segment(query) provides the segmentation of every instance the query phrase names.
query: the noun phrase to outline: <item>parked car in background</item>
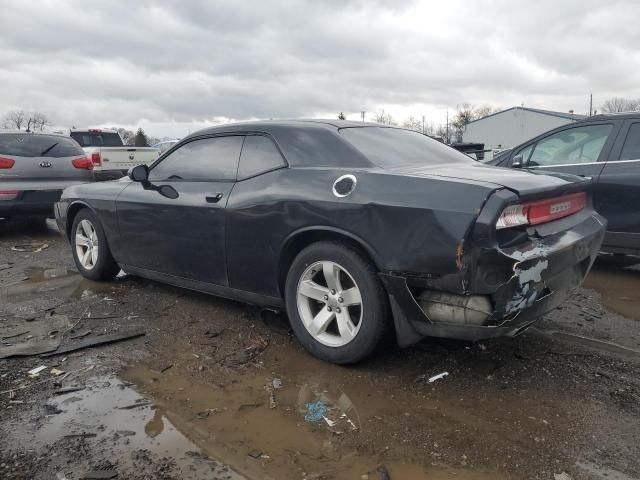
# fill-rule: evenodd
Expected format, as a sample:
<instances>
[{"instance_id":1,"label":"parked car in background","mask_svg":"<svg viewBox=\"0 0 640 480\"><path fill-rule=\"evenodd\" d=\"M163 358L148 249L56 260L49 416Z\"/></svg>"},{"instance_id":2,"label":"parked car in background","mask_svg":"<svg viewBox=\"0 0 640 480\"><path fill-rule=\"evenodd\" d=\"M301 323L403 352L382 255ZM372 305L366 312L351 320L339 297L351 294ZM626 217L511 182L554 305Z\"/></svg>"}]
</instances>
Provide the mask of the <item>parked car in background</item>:
<instances>
[{"instance_id":1,"label":"parked car in background","mask_svg":"<svg viewBox=\"0 0 640 480\"><path fill-rule=\"evenodd\" d=\"M159 142L153 145L153 148L156 148L161 156L163 154L172 147L180 141L176 139L177 140L171 140Z\"/></svg>"},{"instance_id":2,"label":"parked car in background","mask_svg":"<svg viewBox=\"0 0 640 480\"><path fill-rule=\"evenodd\" d=\"M150 167L143 165L131 169L128 180L68 188L55 208L58 225L70 241L78 271L91 280L111 280L119 270L195 290L275 308L285 308L298 339L313 355L337 363L353 363L369 355L384 337L393 336L404 346L429 335L473 340L520 333L544 313L562 303L587 274L601 245L605 222L592 208L587 182L579 177L535 174L486 166L418 132L347 121L272 121L220 126L199 131L185 138Z\"/></svg>"},{"instance_id":3,"label":"parked car in background","mask_svg":"<svg viewBox=\"0 0 640 480\"><path fill-rule=\"evenodd\" d=\"M640 112L635 113L598 115L554 129L522 144L488 163L496 166L525 169L539 173L560 172L591 178L594 184L593 191L594 208L609 222L602 248L602 252L640 255Z\"/></svg>"},{"instance_id":4,"label":"parked car in background","mask_svg":"<svg viewBox=\"0 0 640 480\"><path fill-rule=\"evenodd\" d=\"M153 163L158 157L158 150L152 147L137 147L124 145L122 139L116 130L104 129L71 129L70 136L79 143L91 159L94 166L96 180L111 180L123 177L129 169L137 165Z\"/></svg>"},{"instance_id":5,"label":"parked car in background","mask_svg":"<svg viewBox=\"0 0 640 480\"><path fill-rule=\"evenodd\" d=\"M66 136L49 134L29 133L22 131L0 131L0 217L7 218L23 215L32 215L53 216L53 206L60 198L63 189L70 186L94 181L93 165L78 143Z\"/></svg>"}]
</instances>

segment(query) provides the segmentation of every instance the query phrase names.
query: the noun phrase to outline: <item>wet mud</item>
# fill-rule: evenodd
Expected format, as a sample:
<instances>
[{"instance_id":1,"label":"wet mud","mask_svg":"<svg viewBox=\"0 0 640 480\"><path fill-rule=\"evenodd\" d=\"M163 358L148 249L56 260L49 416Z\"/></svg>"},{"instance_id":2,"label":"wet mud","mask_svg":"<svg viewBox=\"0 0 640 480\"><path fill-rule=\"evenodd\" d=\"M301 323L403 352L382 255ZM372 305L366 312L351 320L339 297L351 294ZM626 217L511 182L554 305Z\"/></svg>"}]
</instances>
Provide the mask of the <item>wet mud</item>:
<instances>
[{"instance_id":1,"label":"wet mud","mask_svg":"<svg viewBox=\"0 0 640 480\"><path fill-rule=\"evenodd\" d=\"M552 479L563 473L576 480L640 478L640 358L620 356L598 346L597 338L636 348L640 343L640 322L626 305L635 303L635 266L598 262L586 285L566 305L541 320L538 329L594 337L594 343L573 343L531 331L513 339L501 339L477 344L429 339L410 349L387 348L359 366L339 367L309 357L292 335L285 316L123 275L111 283L93 283L77 275L65 241L48 234L4 232L0 226L0 264L11 264L0 272L0 349L35 341L57 339L62 346L74 338L95 338L133 329L144 329L147 335L117 344L87 348L67 355L0 359L0 478L75 480L93 471L112 472L126 479L396 479L419 480ZM49 247L37 253L11 251L12 244L45 238ZM33 378L27 372L41 364L45 369ZM444 372L448 374L429 384L429 379Z\"/></svg>"}]
</instances>

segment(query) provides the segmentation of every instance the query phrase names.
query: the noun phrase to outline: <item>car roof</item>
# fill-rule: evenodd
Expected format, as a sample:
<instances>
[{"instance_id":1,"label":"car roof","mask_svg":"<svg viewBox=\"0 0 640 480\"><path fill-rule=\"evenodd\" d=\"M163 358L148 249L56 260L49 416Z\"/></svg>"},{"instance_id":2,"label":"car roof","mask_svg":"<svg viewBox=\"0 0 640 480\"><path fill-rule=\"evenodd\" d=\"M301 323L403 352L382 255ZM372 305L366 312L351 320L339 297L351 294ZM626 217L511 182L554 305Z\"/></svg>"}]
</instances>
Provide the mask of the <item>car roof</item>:
<instances>
[{"instance_id":1,"label":"car roof","mask_svg":"<svg viewBox=\"0 0 640 480\"><path fill-rule=\"evenodd\" d=\"M24 130L10 129L0 129L0 134L20 134L25 135L42 136L46 136L63 137L67 138L69 136L61 133L45 132L33 132Z\"/></svg>"},{"instance_id":2,"label":"car roof","mask_svg":"<svg viewBox=\"0 0 640 480\"><path fill-rule=\"evenodd\" d=\"M640 118L640 112L620 112L618 113L614 113L600 114L594 115L583 120L581 122L597 121L615 119L615 120L626 119L635 119Z\"/></svg>"},{"instance_id":3,"label":"car roof","mask_svg":"<svg viewBox=\"0 0 640 480\"><path fill-rule=\"evenodd\" d=\"M340 128L370 126L377 127L390 127L386 125L374 123L343 120L321 119L285 119L283 120L264 120L239 122L224 124L206 128L193 133L185 138L210 134L231 132L258 131L268 133L272 130L278 130L284 127L310 127L334 129Z\"/></svg>"}]
</instances>

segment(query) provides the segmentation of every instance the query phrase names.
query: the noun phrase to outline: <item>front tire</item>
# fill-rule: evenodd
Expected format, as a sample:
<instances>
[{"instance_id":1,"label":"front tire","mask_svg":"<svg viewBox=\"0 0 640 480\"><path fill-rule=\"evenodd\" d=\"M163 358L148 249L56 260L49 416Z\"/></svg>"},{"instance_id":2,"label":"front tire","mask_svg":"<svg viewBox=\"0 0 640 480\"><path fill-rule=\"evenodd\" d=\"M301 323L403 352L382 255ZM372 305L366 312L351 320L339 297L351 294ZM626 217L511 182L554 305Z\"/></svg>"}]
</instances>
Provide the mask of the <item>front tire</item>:
<instances>
[{"instance_id":1,"label":"front tire","mask_svg":"<svg viewBox=\"0 0 640 480\"><path fill-rule=\"evenodd\" d=\"M79 271L85 277L97 281L106 281L111 280L116 276L120 269L111 254L104 231L96 215L90 210L85 208L79 212L74 219L70 237L74 261Z\"/></svg>"},{"instance_id":2,"label":"front tire","mask_svg":"<svg viewBox=\"0 0 640 480\"><path fill-rule=\"evenodd\" d=\"M337 364L349 364L358 362L371 354L386 334L389 326L387 296L372 264L359 250L336 242L317 242L302 250L294 260L288 273L285 290L285 297L288 315L293 329L302 345L316 357Z\"/></svg>"}]
</instances>

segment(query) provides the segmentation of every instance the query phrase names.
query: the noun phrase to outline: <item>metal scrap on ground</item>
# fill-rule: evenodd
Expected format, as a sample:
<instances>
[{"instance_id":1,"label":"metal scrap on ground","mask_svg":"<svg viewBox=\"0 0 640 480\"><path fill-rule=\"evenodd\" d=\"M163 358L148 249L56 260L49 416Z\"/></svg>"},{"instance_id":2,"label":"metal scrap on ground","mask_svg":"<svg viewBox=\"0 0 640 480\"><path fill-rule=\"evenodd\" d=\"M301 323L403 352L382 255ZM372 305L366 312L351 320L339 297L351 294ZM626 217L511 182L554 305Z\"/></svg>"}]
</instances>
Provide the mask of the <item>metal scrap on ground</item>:
<instances>
[{"instance_id":1,"label":"metal scrap on ground","mask_svg":"<svg viewBox=\"0 0 640 480\"><path fill-rule=\"evenodd\" d=\"M50 353L41 356L47 357L75 351L86 348L112 343L135 338L145 335L145 330L135 330L137 331L119 333L83 339L79 341L67 344Z\"/></svg>"}]
</instances>

